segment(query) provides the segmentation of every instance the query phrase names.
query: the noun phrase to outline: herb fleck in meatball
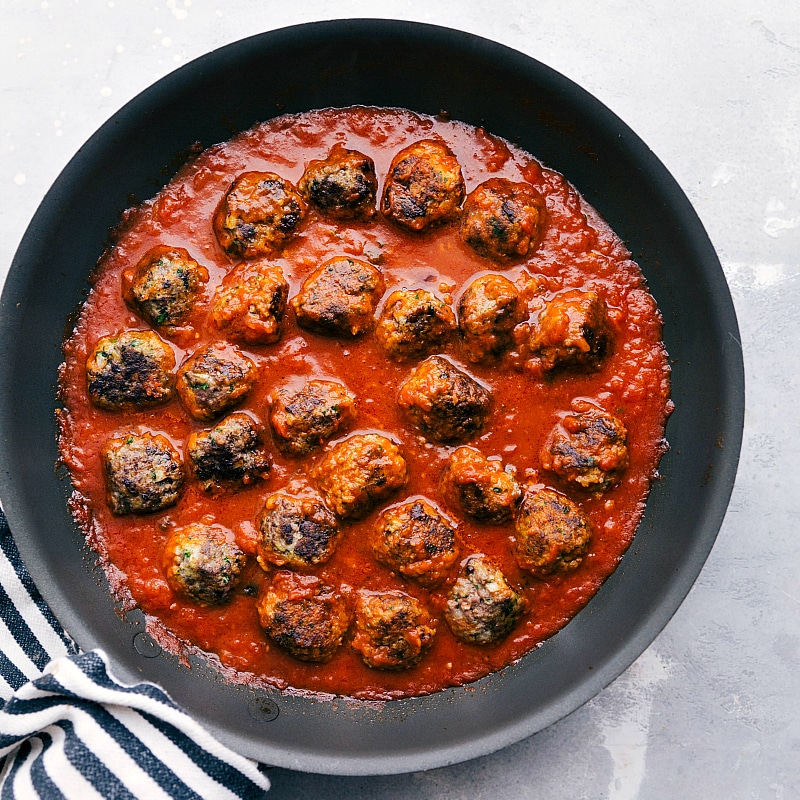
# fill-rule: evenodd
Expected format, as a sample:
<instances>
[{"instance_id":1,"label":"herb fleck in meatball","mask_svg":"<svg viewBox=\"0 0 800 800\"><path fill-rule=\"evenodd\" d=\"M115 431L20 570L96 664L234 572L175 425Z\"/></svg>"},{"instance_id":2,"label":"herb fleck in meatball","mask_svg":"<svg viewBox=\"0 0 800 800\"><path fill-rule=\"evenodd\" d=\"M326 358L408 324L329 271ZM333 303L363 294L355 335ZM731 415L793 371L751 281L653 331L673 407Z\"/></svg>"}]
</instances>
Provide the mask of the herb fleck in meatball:
<instances>
[{"instance_id":1,"label":"herb fleck in meatball","mask_svg":"<svg viewBox=\"0 0 800 800\"><path fill-rule=\"evenodd\" d=\"M410 421L428 439L438 443L453 444L464 442L476 436L487 422L491 408L491 394L469 375L457 368L445 358L438 356L431 356L415 368L400 386L397 402Z\"/></svg>"},{"instance_id":2,"label":"herb fleck in meatball","mask_svg":"<svg viewBox=\"0 0 800 800\"><path fill-rule=\"evenodd\" d=\"M308 202L322 214L337 219L372 218L376 213L375 205L377 190L377 180L373 160L359 151L346 149L342 144L338 143L331 148L326 160L311 160L298 184L298 190Z\"/></svg>"},{"instance_id":3,"label":"herb fleck in meatball","mask_svg":"<svg viewBox=\"0 0 800 800\"><path fill-rule=\"evenodd\" d=\"M452 151L442 141L426 139L416 142L397 153L391 163L384 190L381 207L383 214L405 228L418 231L435 224L447 221L457 214L464 198L465 188L460 165Z\"/></svg>"},{"instance_id":4,"label":"herb fleck in meatball","mask_svg":"<svg viewBox=\"0 0 800 800\"><path fill-rule=\"evenodd\" d=\"M429 292L422 289L401 289L393 292L387 299L380 316L375 332L376 337L388 355L397 360L405 360L419 358L443 347L457 328L455 315L449 306Z\"/></svg>"},{"instance_id":5,"label":"herb fleck in meatball","mask_svg":"<svg viewBox=\"0 0 800 800\"><path fill-rule=\"evenodd\" d=\"M148 408L167 402L173 396L175 359L172 348L151 331L125 331L118 334L102 337L96 344L87 361L86 367L88 393L93 404L104 409L114 411L130 411Z\"/></svg>"},{"instance_id":6,"label":"herb fleck in meatball","mask_svg":"<svg viewBox=\"0 0 800 800\"><path fill-rule=\"evenodd\" d=\"M490 561L481 555L472 555L465 562L455 582L447 594L445 617L447 623L455 636L465 642L477 644L491 644L500 640L509 634L527 608L524 598L510 586L502 572Z\"/></svg>"},{"instance_id":7,"label":"herb fleck in meatball","mask_svg":"<svg viewBox=\"0 0 800 800\"><path fill-rule=\"evenodd\" d=\"M184 483L184 472L181 457L164 435L146 433L141 435L132 434L118 438L113 438L106 443L101 454L105 473L108 505L114 514L120 515L156 512L176 504L182 494Z\"/></svg>"},{"instance_id":8,"label":"herb fleck in meatball","mask_svg":"<svg viewBox=\"0 0 800 800\"><path fill-rule=\"evenodd\" d=\"M556 573L565 573L575 569L588 551L591 529L588 521L580 509L572 500L550 488L539 486L533 486L526 489L516 520L515 555L520 566L534 575L543 578Z\"/></svg>"},{"instance_id":9,"label":"herb fleck in meatball","mask_svg":"<svg viewBox=\"0 0 800 800\"><path fill-rule=\"evenodd\" d=\"M479 450L471 447L459 447L451 455L440 485L442 494L449 506L455 510L459 510L476 520L485 523L500 524L510 521L522 491L513 473L504 469L499 461L487 459Z\"/></svg>"},{"instance_id":10,"label":"herb fleck in meatball","mask_svg":"<svg viewBox=\"0 0 800 800\"><path fill-rule=\"evenodd\" d=\"M279 266L265 263L253 264L244 263L234 268L225 278L214 294L211 307L212 316L217 327L224 332L228 339L246 344L270 344L280 340L283 320L288 298L289 286Z\"/></svg>"},{"instance_id":11,"label":"herb fleck in meatball","mask_svg":"<svg viewBox=\"0 0 800 800\"><path fill-rule=\"evenodd\" d=\"M346 598L343 593L324 583L314 576L283 572L279 572L258 601L257 608L261 625L268 637L276 644L298 660L323 663L330 660L340 646L350 626L351 612Z\"/></svg>"},{"instance_id":12,"label":"herb fleck in meatball","mask_svg":"<svg viewBox=\"0 0 800 800\"><path fill-rule=\"evenodd\" d=\"M413 499L387 509L381 514L374 529L371 542L373 553L378 561L406 578L412 579L424 586L432 586L441 582L458 556L459 552L455 525L425 499Z\"/></svg>"},{"instance_id":13,"label":"herb fleck in meatball","mask_svg":"<svg viewBox=\"0 0 800 800\"><path fill-rule=\"evenodd\" d=\"M318 565L328 561L333 554L341 536L341 531L336 518L327 508L318 497L296 496L278 492L268 497L256 521L259 533L258 546L258 558L264 569L269 564L301 569Z\"/></svg>"},{"instance_id":14,"label":"herb fleck in meatball","mask_svg":"<svg viewBox=\"0 0 800 800\"><path fill-rule=\"evenodd\" d=\"M566 484L591 491L604 492L617 483L628 464L627 431L622 422L613 416L597 409L590 409L582 412L567 414L559 424L555 426L543 448L541 455L542 468L553 472Z\"/></svg>"},{"instance_id":15,"label":"herb fleck in meatball","mask_svg":"<svg viewBox=\"0 0 800 800\"><path fill-rule=\"evenodd\" d=\"M354 399L345 386L337 382L322 380L309 380L298 390L288 387L274 389L270 395L270 422L277 446L284 453L295 456L305 455L315 450L351 422L355 416Z\"/></svg>"},{"instance_id":16,"label":"herb fleck in meatball","mask_svg":"<svg viewBox=\"0 0 800 800\"><path fill-rule=\"evenodd\" d=\"M255 364L235 347L219 343L212 343L197 351L185 361L178 370L176 387L180 398L188 413L198 421L210 421L242 400L257 382L257 369Z\"/></svg>"},{"instance_id":17,"label":"herb fleck in meatball","mask_svg":"<svg viewBox=\"0 0 800 800\"><path fill-rule=\"evenodd\" d=\"M314 469L312 475L327 505L341 518L359 518L365 516L376 504L404 486L407 480L407 465L399 447L386 437L379 434L358 434L339 442L328 451Z\"/></svg>"},{"instance_id":18,"label":"herb fleck in meatball","mask_svg":"<svg viewBox=\"0 0 800 800\"><path fill-rule=\"evenodd\" d=\"M544 200L532 186L523 182L513 182L504 178L492 178L477 186L466 198L460 226L460 234L464 242L482 256L501 262L510 259L525 257L536 249L544 227L545 207Z\"/></svg>"},{"instance_id":19,"label":"herb fleck in meatball","mask_svg":"<svg viewBox=\"0 0 800 800\"><path fill-rule=\"evenodd\" d=\"M292 184L274 173L247 172L238 176L223 197L214 215L213 228L220 245L230 257L250 259L278 252L297 231L306 213L305 202Z\"/></svg>"},{"instance_id":20,"label":"herb fleck in meatball","mask_svg":"<svg viewBox=\"0 0 800 800\"><path fill-rule=\"evenodd\" d=\"M271 460L264 447L261 427L248 415L242 412L235 412L222 420L210 430L192 433L188 439L187 451L194 474L205 491L215 495L240 489L268 477L271 467Z\"/></svg>"},{"instance_id":21,"label":"herb fleck in meatball","mask_svg":"<svg viewBox=\"0 0 800 800\"><path fill-rule=\"evenodd\" d=\"M375 310L385 288L384 280L380 272L370 264L347 257L334 257L318 267L305 279L298 294L290 301L300 327L319 333L330 335L356 336L373 328Z\"/></svg>"},{"instance_id":22,"label":"herb fleck in meatball","mask_svg":"<svg viewBox=\"0 0 800 800\"><path fill-rule=\"evenodd\" d=\"M514 328L520 320L520 300L518 290L510 280L501 275L489 274L477 278L471 282L461 297L458 305L459 327L466 357L473 363L484 363L498 360L512 345Z\"/></svg>"},{"instance_id":23,"label":"herb fleck in meatball","mask_svg":"<svg viewBox=\"0 0 800 800\"><path fill-rule=\"evenodd\" d=\"M219 525L208 525L193 523L172 533L167 542L164 553L164 564L167 581L173 590L201 606L218 606L229 600L246 562L246 556L234 541L232 533Z\"/></svg>"},{"instance_id":24,"label":"herb fleck in meatball","mask_svg":"<svg viewBox=\"0 0 800 800\"><path fill-rule=\"evenodd\" d=\"M378 593L363 590L358 593L355 609L354 635L351 646L360 653L365 664L373 669L394 670L408 669L416 665L431 646L436 632L436 622L417 599L398 591Z\"/></svg>"}]
</instances>

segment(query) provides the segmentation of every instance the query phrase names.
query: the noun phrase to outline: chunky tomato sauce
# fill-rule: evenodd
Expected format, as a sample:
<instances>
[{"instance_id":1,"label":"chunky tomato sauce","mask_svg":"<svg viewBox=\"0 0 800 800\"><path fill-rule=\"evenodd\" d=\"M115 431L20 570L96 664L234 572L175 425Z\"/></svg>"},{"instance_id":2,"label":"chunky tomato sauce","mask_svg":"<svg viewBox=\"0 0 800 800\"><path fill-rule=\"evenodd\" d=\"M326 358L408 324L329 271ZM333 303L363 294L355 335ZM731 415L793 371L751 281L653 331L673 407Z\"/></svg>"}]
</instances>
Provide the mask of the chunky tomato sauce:
<instances>
[{"instance_id":1,"label":"chunky tomato sauce","mask_svg":"<svg viewBox=\"0 0 800 800\"><path fill-rule=\"evenodd\" d=\"M72 510L90 545L99 552L118 602L144 610L150 633L173 653L202 653L231 680L289 690L376 699L425 694L472 681L513 662L564 626L587 602L615 568L632 540L664 447L664 424L669 411L669 366L661 338L661 316L624 244L563 177L487 132L457 122L395 110L356 108L280 117L199 153L155 198L130 211L92 276L90 293L64 349L60 449L73 481ZM246 171L275 172L296 185L310 159L322 158L337 141L373 157L381 182L395 153L413 141L439 136L450 146L462 166L467 192L491 176L529 182L546 199L547 223L541 243L530 256L507 267L485 260L462 242L453 223L415 234L383 220L335 222L310 211L305 225L276 258L295 296L304 277L324 259L346 254L377 265L386 281L385 297L399 287L426 287L455 308L462 290L475 275L500 271L520 288L532 316L553 293L566 288L595 289L606 299L614 345L597 370L537 378L525 370L520 354L512 350L498 365L472 365L461 359L457 336L443 352L492 391L494 405L490 423L471 445L516 467L518 480L559 485L540 466L540 449L557 420L582 400L618 416L628 429L629 464L619 485L602 494L571 495L589 519L593 531L589 551L576 571L542 581L519 569L512 552L514 524L484 526L456 514L463 555L486 553L528 601L528 611L506 638L491 646L460 643L441 618L444 591L414 585L377 564L368 544L370 528L383 507L419 494L439 504L438 481L453 447L431 444L408 426L395 401L397 388L413 365L389 360L370 334L347 340L302 331L288 309L280 342L243 348L259 369L259 382L240 407L266 423L268 392L290 376L335 379L346 384L356 396L356 422L346 433L380 431L401 443L409 469L408 485L362 520L344 523L344 536L332 559L314 571L332 585L375 590L401 589L425 603L439 619L433 646L418 665L399 673L370 669L346 641L328 664L301 663L269 642L259 625L255 597L271 576L255 562L256 518L266 496L289 485L312 484L310 475L322 452L298 459L272 449L273 467L268 479L233 494L212 497L190 479L178 505L156 514L114 516L107 505L100 451L108 438L147 431L164 434L181 454L192 431L209 427L188 417L177 398L154 410L122 413L102 410L88 402L86 358L101 335L148 326L124 303L120 275L155 245L183 247L209 271L208 297L234 265L216 241L211 220L220 199L236 176ZM231 603L207 609L182 600L165 581L161 556L171 529L197 521L216 522L232 530L240 547L251 557ZM209 316L171 341L178 365L198 347L223 337Z\"/></svg>"}]
</instances>

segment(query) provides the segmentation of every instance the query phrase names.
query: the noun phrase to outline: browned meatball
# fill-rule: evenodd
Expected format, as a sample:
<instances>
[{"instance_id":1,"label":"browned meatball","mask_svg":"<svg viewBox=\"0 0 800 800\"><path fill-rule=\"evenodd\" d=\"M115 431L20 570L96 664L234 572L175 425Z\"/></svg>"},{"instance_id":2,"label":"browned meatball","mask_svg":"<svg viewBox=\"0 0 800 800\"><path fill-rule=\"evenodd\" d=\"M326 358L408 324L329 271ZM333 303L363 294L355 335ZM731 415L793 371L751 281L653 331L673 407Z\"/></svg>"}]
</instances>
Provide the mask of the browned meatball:
<instances>
[{"instance_id":1,"label":"browned meatball","mask_svg":"<svg viewBox=\"0 0 800 800\"><path fill-rule=\"evenodd\" d=\"M330 560L340 539L341 531L336 518L316 496L299 496L278 492L268 497L256 520L259 533L258 544L258 559L264 568L271 564L299 569L316 566Z\"/></svg>"},{"instance_id":2,"label":"browned meatball","mask_svg":"<svg viewBox=\"0 0 800 800\"><path fill-rule=\"evenodd\" d=\"M345 386L337 382L322 380L309 380L298 390L288 386L273 390L269 397L271 410L269 419L277 446L284 453L295 456L305 455L315 450L350 423L355 417L354 399Z\"/></svg>"},{"instance_id":3,"label":"browned meatball","mask_svg":"<svg viewBox=\"0 0 800 800\"><path fill-rule=\"evenodd\" d=\"M419 358L443 347L457 328L455 315L449 306L429 292L422 289L402 289L390 293L382 310L375 332L376 337L389 356L397 360L405 360Z\"/></svg>"},{"instance_id":4,"label":"browned meatball","mask_svg":"<svg viewBox=\"0 0 800 800\"><path fill-rule=\"evenodd\" d=\"M491 396L488 390L466 373L457 368L445 358L438 356L431 356L414 369L401 385L398 394L398 403L410 421L427 439L440 443L460 443L475 437L487 422L491 408Z\"/></svg>"},{"instance_id":5,"label":"browned meatball","mask_svg":"<svg viewBox=\"0 0 800 800\"><path fill-rule=\"evenodd\" d=\"M491 362L500 358L512 345L514 328L520 320L521 313L519 292L510 280L500 275L488 274L477 278L471 282L462 295L458 304L459 327L466 357L473 363Z\"/></svg>"},{"instance_id":6,"label":"browned meatball","mask_svg":"<svg viewBox=\"0 0 800 800\"><path fill-rule=\"evenodd\" d=\"M531 486L526 489L515 523L516 528L515 555L520 566L535 576L544 578L553 574L570 572L579 565L588 550L591 531L589 523L579 507L568 497L550 488L541 486Z\"/></svg>"},{"instance_id":7,"label":"browned meatball","mask_svg":"<svg viewBox=\"0 0 800 800\"><path fill-rule=\"evenodd\" d=\"M304 281L299 293L290 301L300 327L319 333L330 335L356 336L374 327L374 313L385 288L384 280L380 272L368 263L346 257L334 257L316 268Z\"/></svg>"},{"instance_id":8,"label":"browned meatball","mask_svg":"<svg viewBox=\"0 0 800 800\"><path fill-rule=\"evenodd\" d=\"M338 142L331 149L325 160L311 160L298 184L298 190L308 202L322 214L338 219L372 218L376 213L375 205L377 190L377 180L373 160L359 151L348 149Z\"/></svg>"},{"instance_id":9,"label":"browned meatball","mask_svg":"<svg viewBox=\"0 0 800 800\"><path fill-rule=\"evenodd\" d=\"M464 198L465 187L460 166L454 154L444 142L430 139L419 141L405 148L396 154L391 163L384 190L381 207L383 214L405 228L419 231L432 225L448 221L456 215Z\"/></svg>"},{"instance_id":10,"label":"browned meatball","mask_svg":"<svg viewBox=\"0 0 800 800\"><path fill-rule=\"evenodd\" d=\"M97 342L86 363L87 385L90 400L95 406L112 411L131 411L149 408L166 402L172 398L174 391L174 381L175 357L172 348L151 331L125 331L118 334L103 337Z\"/></svg>"},{"instance_id":11,"label":"browned meatball","mask_svg":"<svg viewBox=\"0 0 800 800\"><path fill-rule=\"evenodd\" d=\"M213 228L219 243L230 257L250 259L278 252L297 231L306 214L306 204L293 185L275 173L247 172L237 176L223 197L214 214Z\"/></svg>"},{"instance_id":12,"label":"browned meatball","mask_svg":"<svg viewBox=\"0 0 800 800\"><path fill-rule=\"evenodd\" d=\"M228 491L235 491L267 478L271 468L271 459L264 447L261 427L249 415L242 412L235 412L222 420L210 430L191 433L188 441L187 451L193 472L205 491L215 495Z\"/></svg>"},{"instance_id":13,"label":"browned meatball","mask_svg":"<svg viewBox=\"0 0 800 800\"><path fill-rule=\"evenodd\" d=\"M198 421L209 421L234 406L246 396L257 381L257 368L253 361L243 355L237 347L213 342L197 351L185 361L178 370L176 387L180 398L188 413Z\"/></svg>"},{"instance_id":14,"label":"browned meatball","mask_svg":"<svg viewBox=\"0 0 800 800\"><path fill-rule=\"evenodd\" d=\"M408 478L406 462L398 446L386 437L379 434L358 434L341 441L329 450L315 468L312 475L326 503L340 518L359 518L365 516L376 504L404 486Z\"/></svg>"},{"instance_id":15,"label":"browned meatball","mask_svg":"<svg viewBox=\"0 0 800 800\"><path fill-rule=\"evenodd\" d=\"M360 653L365 664L373 669L394 670L408 669L416 665L431 646L436 632L436 623L426 608L415 598L398 591L392 591L380 593L362 590L358 593L355 609L354 635L351 646Z\"/></svg>"},{"instance_id":16,"label":"browned meatball","mask_svg":"<svg viewBox=\"0 0 800 800\"><path fill-rule=\"evenodd\" d=\"M350 625L351 613L346 597L341 591L323 583L317 577L281 571L277 574L272 583L260 597L257 606L260 623L266 634L272 641L298 660L322 663L329 661L341 645Z\"/></svg>"},{"instance_id":17,"label":"browned meatball","mask_svg":"<svg viewBox=\"0 0 800 800\"><path fill-rule=\"evenodd\" d=\"M167 581L173 590L201 606L218 606L229 600L246 563L246 556L234 541L232 532L219 525L209 525L194 523L172 532L165 546L164 565Z\"/></svg>"},{"instance_id":18,"label":"browned meatball","mask_svg":"<svg viewBox=\"0 0 800 800\"><path fill-rule=\"evenodd\" d=\"M627 430L619 419L598 409L590 409L582 412L568 414L555 426L542 450L540 463L544 469L554 472L566 484L597 492L607 491L618 481L628 464Z\"/></svg>"},{"instance_id":19,"label":"browned meatball","mask_svg":"<svg viewBox=\"0 0 800 800\"><path fill-rule=\"evenodd\" d=\"M441 493L450 507L461 511L474 519L484 523L501 524L511 520L521 492L518 482L511 472L503 469L501 462L487 459L479 450L471 447L459 447L451 455L440 484Z\"/></svg>"},{"instance_id":20,"label":"browned meatball","mask_svg":"<svg viewBox=\"0 0 800 800\"><path fill-rule=\"evenodd\" d=\"M283 320L288 298L289 286L280 267L266 263L252 264L245 263L231 270L217 289L212 300L211 311L216 326L223 331L228 339L246 344L269 344L280 340Z\"/></svg>"},{"instance_id":21,"label":"browned meatball","mask_svg":"<svg viewBox=\"0 0 800 800\"><path fill-rule=\"evenodd\" d=\"M392 570L407 578L412 579L424 586L434 586L442 581L459 554L459 546L456 536L456 526L425 499L415 498L387 509L381 514L373 531L371 546L377 560Z\"/></svg>"},{"instance_id":22,"label":"browned meatball","mask_svg":"<svg viewBox=\"0 0 800 800\"><path fill-rule=\"evenodd\" d=\"M174 505L180 498L184 484L184 472L181 457L166 437L160 434L145 433L141 435L131 434L110 440L105 444L102 454L106 483L108 505L114 514L120 515L156 512Z\"/></svg>"},{"instance_id":23,"label":"browned meatball","mask_svg":"<svg viewBox=\"0 0 800 800\"><path fill-rule=\"evenodd\" d=\"M490 561L482 555L472 555L464 563L457 579L447 594L445 618L454 635L464 642L478 644L493 644L509 634L526 609L525 599L509 585L503 573Z\"/></svg>"}]
</instances>

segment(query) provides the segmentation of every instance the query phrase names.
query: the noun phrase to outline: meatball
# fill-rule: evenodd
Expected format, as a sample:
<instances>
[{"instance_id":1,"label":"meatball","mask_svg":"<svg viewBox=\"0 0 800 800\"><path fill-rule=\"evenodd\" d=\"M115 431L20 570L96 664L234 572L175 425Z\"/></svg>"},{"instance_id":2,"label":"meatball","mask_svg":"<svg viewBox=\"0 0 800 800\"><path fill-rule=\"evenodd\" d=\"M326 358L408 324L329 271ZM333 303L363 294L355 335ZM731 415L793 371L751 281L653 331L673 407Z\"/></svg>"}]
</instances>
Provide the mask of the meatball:
<instances>
[{"instance_id":1,"label":"meatball","mask_svg":"<svg viewBox=\"0 0 800 800\"><path fill-rule=\"evenodd\" d=\"M325 562L332 556L339 541L341 533L336 517L326 507L318 497L297 496L279 492L268 497L256 520L259 535L258 542L258 559L264 568L269 564L299 569L316 566Z\"/></svg>"},{"instance_id":2,"label":"meatball","mask_svg":"<svg viewBox=\"0 0 800 800\"><path fill-rule=\"evenodd\" d=\"M431 646L436 632L436 622L417 599L398 591L378 593L363 590L358 593L355 609L354 635L351 643L353 648L360 653L365 664L373 669L394 670L408 669L416 665Z\"/></svg>"},{"instance_id":3,"label":"meatball","mask_svg":"<svg viewBox=\"0 0 800 800\"><path fill-rule=\"evenodd\" d=\"M215 292L211 306L212 315L217 328L224 332L228 339L245 344L270 344L280 340L283 320L288 298L289 286L279 266L265 263L239 265L228 274Z\"/></svg>"},{"instance_id":4,"label":"meatball","mask_svg":"<svg viewBox=\"0 0 800 800\"><path fill-rule=\"evenodd\" d=\"M279 572L265 592L258 598L257 607L260 623L266 634L273 642L298 660L323 663L329 661L340 646L350 626L351 613L347 599L342 592L321 582L317 577L286 572Z\"/></svg>"},{"instance_id":5,"label":"meatball","mask_svg":"<svg viewBox=\"0 0 800 800\"><path fill-rule=\"evenodd\" d=\"M553 489L541 486L533 486L526 489L515 523L516 531L515 554L520 567L530 572L535 576L544 578L553 574L570 572L579 565L588 550L591 531L589 523L579 507L570 499Z\"/></svg>"},{"instance_id":6,"label":"meatball","mask_svg":"<svg viewBox=\"0 0 800 800\"><path fill-rule=\"evenodd\" d=\"M298 184L298 189L308 203L324 215L337 219L370 219L376 215L375 205L377 190L377 181L373 159L358 151L348 149L338 142L333 146L325 160L311 160Z\"/></svg>"},{"instance_id":7,"label":"meatball","mask_svg":"<svg viewBox=\"0 0 800 800\"><path fill-rule=\"evenodd\" d=\"M110 411L131 411L149 408L166 402L172 398L174 391L174 371L176 363L172 348L151 331L125 331L118 334L102 337L96 344L86 363L87 383L89 398L94 405Z\"/></svg>"},{"instance_id":8,"label":"meatball","mask_svg":"<svg viewBox=\"0 0 800 800\"><path fill-rule=\"evenodd\" d=\"M242 412L235 412L225 418L210 430L192 433L188 439L187 452L193 472L205 491L215 495L240 489L268 477L271 467L271 458L264 448L261 427L248 415Z\"/></svg>"},{"instance_id":9,"label":"meatball","mask_svg":"<svg viewBox=\"0 0 800 800\"><path fill-rule=\"evenodd\" d=\"M428 439L443 444L460 443L475 437L487 422L491 408L491 394L469 375L457 368L445 358L438 356L431 356L414 369L401 385L398 394L398 404L413 425Z\"/></svg>"},{"instance_id":10,"label":"meatball","mask_svg":"<svg viewBox=\"0 0 800 800\"><path fill-rule=\"evenodd\" d=\"M494 524L501 524L507 522L512 518L516 504L521 495L521 490L515 476L509 471L503 469L501 462L487 459L480 451L474 448L461 446L453 452L441 480L440 487L441 492L448 505L455 510L459 510L479 522Z\"/></svg>"},{"instance_id":11,"label":"meatball","mask_svg":"<svg viewBox=\"0 0 800 800\"><path fill-rule=\"evenodd\" d=\"M341 441L329 450L315 468L312 475L326 504L341 518L359 518L365 516L375 504L404 486L407 481L407 464L398 446L381 434L358 434Z\"/></svg>"},{"instance_id":12,"label":"meatball","mask_svg":"<svg viewBox=\"0 0 800 800\"><path fill-rule=\"evenodd\" d=\"M105 473L108 505L114 514L120 515L156 512L176 504L182 494L184 483L184 471L181 457L166 437L160 434L145 433L141 435L130 434L119 438L113 438L106 443L102 452L102 461Z\"/></svg>"},{"instance_id":13,"label":"meatball","mask_svg":"<svg viewBox=\"0 0 800 800\"><path fill-rule=\"evenodd\" d=\"M457 214L464 198L465 187L460 166L454 154L443 141L426 139L416 142L397 153L391 163L384 190L381 207L383 214L398 224L411 230L420 231L432 225L448 221Z\"/></svg>"},{"instance_id":14,"label":"meatball","mask_svg":"<svg viewBox=\"0 0 800 800\"><path fill-rule=\"evenodd\" d=\"M529 184L522 182L513 182L504 178L492 178L477 186L466 198L460 225L460 238L480 255L499 262L527 256L535 250L543 231L545 214L545 203L539 193Z\"/></svg>"},{"instance_id":15,"label":"meatball","mask_svg":"<svg viewBox=\"0 0 800 800\"><path fill-rule=\"evenodd\" d=\"M543 448L541 455L541 464L543 468L554 473L568 485L592 491L604 492L617 483L628 462L627 433L625 426L619 419L598 409L589 410L565 415L561 423L555 426Z\"/></svg>"},{"instance_id":16,"label":"meatball","mask_svg":"<svg viewBox=\"0 0 800 800\"><path fill-rule=\"evenodd\" d=\"M459 551L455 525L425 499L415 498L387 509L380 515L373 531L371 546L376 559L393 571L426 587L434 586L444 579L449 569L458 557Z\"/></svg>"},{"instance_id":17,"label":"meatball","mask_svg":"<svg viewBox=\"0 0 800 800\"><path fill-rule=\"evenodd\" d=\"M298 294L290 301L300 327L319 333L330 335L356 336L373 328L375 310L385 288L384 279L380 272L370 264L347 257L334 257L316 268L304 281Z\"/></svg>"},{"instance_id":18,"label":"meatball","mask_svg":"<svg viewBox=\"0 0 800 800\"><path fill-rule=\"evenodd\" d=\"M237 176L223 197L215 212L213 219L213 229L219 243L230 257L249 259L276 253L296 233L306 214L306 204L293 185L275 173L247 172Z\"/></svg>"},{"instance_id":19,"label":"meatball","mask_svg":"<svg viewBox=\"0 0 800 800\"><path fill-rule=\"evenodd\" d=\"M458 306L459 328L463 343L464 352L468 360L474 363L485 363L497 360L510 348L513 342L513 331L521 316L519 291L510 280L501 275L489 274L477 278L471 282L462 295Z\"/></svg>"},{"instance_id":20,"label":"meatball","mask_svg":"<svg viewBox=\"0 0 800 800\"><path fill-rule=\"evenodd\" d=\"M375 333L376 337L388 355L399 361L422 357L435 350L441 349L457 328L455 315L449 306L429 292L422 289L401 289L393 292L387 299L380 316Z\"/></svg>"},{"instance_id":21,"label":"meatball","mask_svg":"<svg viewBox=\"0 0 800 800\"><path fill-rule=\"evenodd\" d=\"M246 556L234 541L232 533L221 526L193 523L172 533L167 541L164 553L164 566L168 583L175 592L202 606L218 606L229 600L246 563Z\"/></svg>"},{"instance_id":22,"label":"meatball","mask_svg":"<svg viewBox=\"0 0 800 800\"><path fill-rule=\"evenodd\" d=\"M322 380L309 380L298 390L288 387L274 389L270 395L271 410L269 420L277 446L285 455L302 456L315 450L351 422L355 418L354 399L345 386L337 382Z\"/></svg>"},{"instance_id":23,"label":"meatball","mask_svg":"<svg viewBox=\"0 0 800 800\"><path fill-rule=\"evenodd\" d=\"M123 295L127 304L134 308L150 325L168 331L185 323L203 295L205 285L209 279L208 270L196 262L185 249L177 247L157 246L148 251L134 268L123 271Z\"/></svg>"},{"instance_id":24,"label":"meatball","mask_svg":"<svg viewBox=\"0 0 800 800\"><path fill-rule=\"evenodd\" d=\"M247 395L257 381L257 367L250 359L243 355L237 347L218 343L213 343L198 350L183 363L177 373L177 392L188 413L198 421L209 421L234 406Z\"/></svg>"},{"instance_id":25,"label":"meatball","mask_svg":"<svg viewBox=\"0 0 800 800\"><path fill-rule=\"evenodd\" d=\"M527 608L525 599L509 585L503 573L490 561L482 555L472 555L465 561L455 582L447 594L445 613L445 619L453 634L462 641L481 645L494 643L508 635Z\"/></svg>"}]
</instances>

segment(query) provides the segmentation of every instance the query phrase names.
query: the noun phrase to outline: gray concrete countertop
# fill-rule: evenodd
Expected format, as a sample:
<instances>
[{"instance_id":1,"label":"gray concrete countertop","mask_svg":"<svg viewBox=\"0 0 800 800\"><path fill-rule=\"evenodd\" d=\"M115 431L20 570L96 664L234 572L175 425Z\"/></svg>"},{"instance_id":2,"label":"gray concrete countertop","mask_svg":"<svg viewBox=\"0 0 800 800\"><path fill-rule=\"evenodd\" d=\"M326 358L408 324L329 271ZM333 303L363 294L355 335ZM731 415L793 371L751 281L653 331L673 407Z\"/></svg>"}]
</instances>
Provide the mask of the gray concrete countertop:
<instances>
[{"instance_id":1,"label":"gray concrete countertop","mask_svg":"<svg viewBox=\"0 0 800 800\"><path fill-rule=\"evenodd\" d=\"M2 0L0 34L0 278L4 277L21 236L45 192L74 152L121 105L164 74L207 51L253 33L331 16L400 18L447 25L492 38L537 58L588 89L630 125L665 163L694 204L720 256L737 308L747 375L745 437L737 482L719 538L693 590L665 630L629 669L590 702L550 728L500 752L456 766L395 777L343 778L270 770L273 798L390 798L394 800L472 798L579 800L800 798L800 557L798 548L800 449L793 409L798 380L800 277L800 5L794 0L599 0L476 1L406 0L277 3L254 0Z\"/></svg>"}]
</instances>

